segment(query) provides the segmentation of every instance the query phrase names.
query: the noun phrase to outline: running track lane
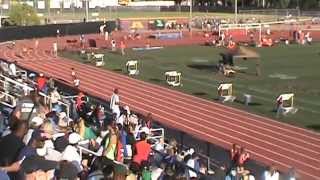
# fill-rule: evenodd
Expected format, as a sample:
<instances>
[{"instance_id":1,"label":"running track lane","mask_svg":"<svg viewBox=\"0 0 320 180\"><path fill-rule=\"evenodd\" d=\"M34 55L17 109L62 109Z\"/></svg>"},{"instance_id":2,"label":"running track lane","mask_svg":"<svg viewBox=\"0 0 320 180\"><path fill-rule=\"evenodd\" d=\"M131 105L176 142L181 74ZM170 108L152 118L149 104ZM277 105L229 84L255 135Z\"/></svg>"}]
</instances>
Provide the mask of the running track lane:
<instances>
[{"instance_id":1,"label":"running track lane","mask_svg":"<svg viewBox=\"0 0 320 180\"><path fill-rule=\"evenodd\" d=\"M151 111L162 123L187 130L187 132L213 143L229 148L231 143L236 142L247 147L255 159L269 163L274 162L284 169L291 165L298 169L305 179L317 179L319 170L319 134L315 133L288 125L284 125L274 121L234 109L164 88L134 80L128 77L109 72L102 72L101 69L76 63L71 61L59 61L49 56L43 51L39 51L35 54L27 54L24 59L17 58L14 51L9 52L5 50L3 55L12 60L15 59L21 62L20 64L28 68L41 72L47 72L55 77L68 81L70 81L69 73L67 73L71 67L75 67L82 78L81 85L86 91L103 98L108 98L114 88L114 84L121 89L121 101L139 111L146 112ZM100 88L96 86L97 83L102 84ZM173 102L171 101L175 98L178 98ZM228 132L229 128L233 132Z\"/></svg>"}]
</instances>

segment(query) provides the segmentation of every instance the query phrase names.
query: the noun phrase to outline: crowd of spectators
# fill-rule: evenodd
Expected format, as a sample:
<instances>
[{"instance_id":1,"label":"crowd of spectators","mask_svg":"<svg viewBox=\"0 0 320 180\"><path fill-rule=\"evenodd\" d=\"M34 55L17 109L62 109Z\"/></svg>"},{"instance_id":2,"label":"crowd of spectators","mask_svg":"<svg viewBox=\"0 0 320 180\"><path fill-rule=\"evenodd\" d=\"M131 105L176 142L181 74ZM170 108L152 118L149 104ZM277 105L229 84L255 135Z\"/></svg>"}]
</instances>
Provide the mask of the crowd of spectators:
<instances>
[{"instance_id":1,"label":"crowd of spectators","mask_svg":"<svg viewBox=\"0 0 320 180\"><path fill-rule=\"evenodd\" d=\"M183 150L174 139L165 142L164 137L152 138L159 134L152 131L153 127L152 114L150 113L145 116L137 115L130 111L129 107L120 108L120 90L116 89L111 97L110 108L112 112L111 118L106 112L104 105L91 103L83 92L79 92L73 99L73 107L68 113L62 105L64 97L56 86L53 79L41 74L37 75L32 73L26 78L22 78L21 74L11 72L10 67L7 72L1 70L1 74L16 80L23 79L23 84L32 87L32 91L22 91L21 96L4 122L4 113L0 113L0 122L5 124L5 129L1 129L0 148L0 180L15 179L79 179L98 180L102 179L153 180L200 179L251 180L256 178L245 166L250 156L246 149L235 144L230 151L231 164L221 167L222 174L216 173L207 168L206 163L200 160L199 156L193 148ZM264 180L279 180L279 172L271 168L262 175ZM43 97L48 97L49 101L45 102Z\"/></svg>"}]
</instances>

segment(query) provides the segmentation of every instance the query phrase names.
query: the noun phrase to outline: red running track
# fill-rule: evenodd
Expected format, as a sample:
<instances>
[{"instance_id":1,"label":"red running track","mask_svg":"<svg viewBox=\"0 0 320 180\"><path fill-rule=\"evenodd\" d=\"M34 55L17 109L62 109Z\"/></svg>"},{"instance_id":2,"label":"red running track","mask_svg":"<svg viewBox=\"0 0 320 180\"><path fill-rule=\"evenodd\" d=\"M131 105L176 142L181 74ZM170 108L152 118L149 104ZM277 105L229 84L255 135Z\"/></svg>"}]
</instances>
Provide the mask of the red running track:
<instances>
[{"instance_id":1,"label":"red running track","mask_svg":"<svg viewBox=\"0 0 320 180\"><path fill-rule=\"evenodd\" d=\"M57 79L67 82L71 82L70 70L73 66L79 75L81 82L81 90L104 99L108 99L112 95L112 90L117 86L120 90L120 98L123 105L128 105L134 110L143 113L152 112L155 118L165 125L181 130L198 138L229 149L232 143L236 143L247 148L252 155L252 159L269 164L276 164L282 171L286 171L291 167L295 167L300 175L301 179L310 180L320 179L320 134L307 130L278 122L268 118L263 117L216 103L159 86L144 82L122 75L91 66L83 64L63 58L53 58L47 51L51 49L54 39L46 38L39 40L41 46L35 51L22 54L20 51L22 45L32 47L34 43L31 41L19 41L16 48L10 49L4 45L0 47L0 57L9 61L18 61L19 66L38 72L42 72Z\"/></svg>"}]
</instances>

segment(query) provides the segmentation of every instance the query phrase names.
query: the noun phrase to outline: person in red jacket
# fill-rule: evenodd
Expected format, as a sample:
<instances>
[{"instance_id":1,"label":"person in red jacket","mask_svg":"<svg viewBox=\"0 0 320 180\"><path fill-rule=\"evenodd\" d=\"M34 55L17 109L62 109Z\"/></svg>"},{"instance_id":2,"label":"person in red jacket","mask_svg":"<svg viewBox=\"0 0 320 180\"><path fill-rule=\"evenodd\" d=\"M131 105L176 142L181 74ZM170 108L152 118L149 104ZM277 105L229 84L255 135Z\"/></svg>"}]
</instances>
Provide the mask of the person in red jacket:
<instances>
[{"instance_id":1,"label":"person in red jacket","mask_svg":"<svg viewBox=\"0 0 320 180\"><path fill-rule=\"evenodd\" d=\"M44 76L43 73L40 73L39 77L37 79L37 87L38 91L40 91L46 94L47 94L47 80Z\"/></svg>"},{"instance_id":2,"label":"person in red jacket","mask_svg":"<svg viewBox=\"0 0 320 180\"><path fill-rule=\"evenodd\" d=\"M147 136L145 132L141 132L140 137L140 141L136 143L135 148L135 154L132 160L140 165L143 161L147 161L149 157L149 155L151 151L151 146L147 141Z\"/></svg>"},{"instance_id":3,"label":"person in red jacket","mask_svg":"<svg viewBox=\"0 0 320 180\"><path fill-rule=\"evenodd\" d=\"M85 97L84 93L80 92L77 97L76 100L76 107L79 112L82 108L82 106L85 102Z\"/></svg>"}]
</instances>

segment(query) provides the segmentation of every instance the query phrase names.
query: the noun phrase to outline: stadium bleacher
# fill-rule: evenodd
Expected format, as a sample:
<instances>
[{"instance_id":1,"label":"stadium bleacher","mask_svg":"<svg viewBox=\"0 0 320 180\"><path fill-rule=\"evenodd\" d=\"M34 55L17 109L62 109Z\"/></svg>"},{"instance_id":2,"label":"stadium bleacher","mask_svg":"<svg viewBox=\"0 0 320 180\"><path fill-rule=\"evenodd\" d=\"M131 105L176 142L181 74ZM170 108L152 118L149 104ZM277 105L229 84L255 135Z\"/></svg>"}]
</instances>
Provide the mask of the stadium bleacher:
<instances>
[{"instance_id":1,"label":"stadium bleacher","mask_svg":"<svg viewBox=\"0 0 320 180\"><path fill-rule=\"evenodd\" d=\"M36 91L39 98L39 111L35 117L28 116L28 133L31 129L29 142L43 142L43 144L35 147L31 147L26 141L24 147L35 148L35 154L29 154L21 150L18 157L6 164L1 160L0 168L8 170L17 162L22 163L18 172L23 172L25 177L43 175L50 178L50 172L54 171L56 176L61 177L87 179L100 176L106 179L122 179L130 177L149 179L217 179L240 177L254 179L254 175L250 171L234 166L229 166L229 162L216 162L192 148L179 145L176 140L167 137L164 128L155 123L148 123L149 117L143 117L132 112L126 114L124 124L118 124L108 108L106 102L98 101L93 98L84 96L81 99L78 93L65 86L58 86L60 97L57 102L59 108L53 103L52 87L47 91L40 92L36 79L41 76L18 67L16 67L16 73L10 72L10 68L3 68L11 65L1 61L0 88L1 97L0 131L1 137L0 144L4 146L6 137L15 132L13 128L18 121L14 117L18 106L25 103L22 99ZM142 134L147 134L146 142L150 144L151 150L148 160L138 164L134 162L136 149L134 148L137 142L141 142ZM54 161L58 166L49 170L41 167L31 170L26 167L34 164L39 156L44 156L46 163ZM117 132L115 155L110 160L106 153L110 147L106 142L111 143L113 132ZM68 165L67 172L60 172L57 167ZM59 151L59 141L65 142L64 147ZM100 169L96 169L94 163L101 163ZM69 175L73 169L77 172L74 176ZM10 177L15 177L18 173L12 173ZM129 112L126 106L123 110ZM0 151L0 157L4 154ZM6 177L6 173L0 175ZM41 131L40 135L35 132ZM237 171L236 175L231 174ZM104 114L99 117L99 113Z\"/></svg>"}]
</instances>

